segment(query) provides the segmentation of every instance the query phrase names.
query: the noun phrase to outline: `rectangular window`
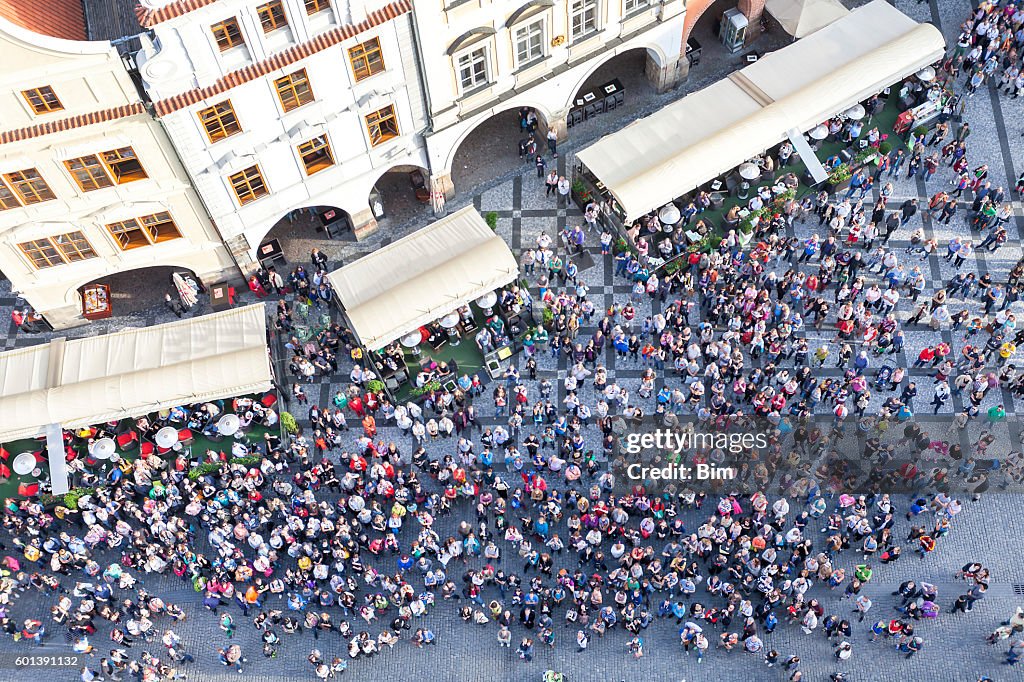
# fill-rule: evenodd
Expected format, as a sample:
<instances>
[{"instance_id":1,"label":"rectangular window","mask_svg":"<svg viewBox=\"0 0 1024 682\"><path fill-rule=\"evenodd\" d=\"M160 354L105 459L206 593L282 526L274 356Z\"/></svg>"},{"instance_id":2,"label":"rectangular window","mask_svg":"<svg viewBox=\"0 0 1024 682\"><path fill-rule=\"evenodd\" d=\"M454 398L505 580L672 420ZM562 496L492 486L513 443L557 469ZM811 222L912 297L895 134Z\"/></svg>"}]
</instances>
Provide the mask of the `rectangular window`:
<instances>
[{"instance_id":1,"label":"rectangular window","mask_svg":"<svg viewBox=\"0 0 1024 682\"><path fill-rule=\"evenodd\" d=\"M389 105L366 116L365 118L371 141L371 145L375 146L400 135L393 105Z\"/></svg>"},{"instance_id":2,"label":"rectangular window","mask_svg":"<svg viewBox=\"0 0 1024 682\"><path fill-rule=\"evenodd\" d=\"M77 231L52 237L20 243L19 247L32 263L36 270L95 257L97 256L81 231Z\"/></svg>"},{"instance_id":3,"label":"rectangular window","mask_svg":"<svg viewBox=\"0 0 1024 682\"><path fill-rule=\"evenodd\" d=\"M116 184L123 184L147 178L148 176L138 159L132 147L126 147L101 153L103 161L110 175Z\"/></svg>"},{"instance_id":4,"label":"rectangular window","mask_svg":"<svg viewBox=\"0 0 1024 682\"><path fill-rule=\"evenodd\" d=\"M211 26L211 30L222 53L234 47L245 44L236 16L230 18Z\"/></svg>"},{"instance_id":5,"label":"rectangular window","mask_svg":"<svg viewBox=\"0 0 1024 682\"><path fill-rule=\"evenodd\" d=\"M330 9L330 4L329 0L305 0L305 7L308 15L311 16L323 11Z\"/></svg>"},{"instance_id":6,"label":"rectangular window","mask_svg":"<svg viewBox=\"0 0 1024 682\"><path fill-rule=\"evenodd\" d=\"M17 198L8 186L4 182L0 181L0 210L5 210L20 207L21 205Z\"/></svg>"},{"instance_id":7,"label":"rectangular window","mask_svg":"<svg viewBox=\"0 0 1024 682\"><path fill-rule=\"evenodd\" d=\"M487 64L487 49L482 47L466 53L458 58L458 72L461 89L465 92L488 83Z\"/></svg>"},{"instance_id":8,"label":"rectangular window","mask_svg":"<svg viewBox=\"0 0 1024 682\"><path fill-rule=\"evenodd\" d=\"M290 111L314 100L314 98L305 68L275 80L274 83L284 111Z\"/></svg>"},{"instance_id":9,"label":"rectangular window","mask_svg":"<svg viewBox=\"0 0 1024 682\"><path fill-rule=\"evenodd\" d=\"M199 118L211 142L215 142L240 132L241 129L229 99L210 107L199 112Z\"/></svg>"},{"instance_id":10,"label":"rectangular window","mask_svg":"<svg viewBox=\"0 0 1024 682\"><path fill-rule=\"evenodd\" d=\"M572 0L570 10L571 39L576 40L597 30L598 26L598 0Z\"/></svg>"},{"instance_id":11,"label":"rectangular window","mask_svg":"<svg viewBox=\"0 0 1024 682\"><path fill-rule=\"evenodd\" d=\"M269 33L278 29L287 27L288 23L281 0L273 0L273 1L260 6L256 9L265 33Z\"/></svg>"},{"instance_id":12,"label":"rectangular window","mask_svg":"<svg viewBox=\"0 0 1024 682\"><path fill-rule=\"evenodd\" d=\"M540 20L517 29L515 38L517 61L517 66L522 66L540 58L544 56L544 21Z\"/></svg>"},{"instance_id":13,"label":"rectangular window","mask_svg":"<svg viewBox=\"0 0 1024 682\"><path fill-rule=\"evenodd\" d=\"M330 145L327 139L326 135L321 135L309 141L299 145L297 149L306 171L306 175L312 175L322 170L331 166L335 163Z\"/></svg>"},{"instance_id":14,"label":"rectangular window","mask_svg":"<svg viewBox=\"0 0 1024 682\"><path fill-rule=\"evenodd\" d=\"M65 161L64 164L82 191L86 192L111 186L115 184L124 184L148 177L131 146L104 152L99 155L90 155Z\"/></svg>"},{"instance_id":15,"label":"rectangular window","mask_svg":"<svg viewBox=\"0 0 1024 682\"><path fill-rule=\"evenodd\" d=\"M181 236L173 220L166 211L155 214L113 223L106 226L108 230L115 239L122 250L128 250L175 239Z\"/></svg>"},{"instance_id":16,"label":"rectangular window","mask_svg":"<svg viewBox=\"0 0 1024 682\"><path fill-rule=\"evenodd\" d=\"M55 195L36 170L35 168L4 174L7 183L24 205L30 205L54 199Z\"/></svg>"},{"instance_id":17,"label":"rectangular window","mask_svg":"<svg viewBox=\"0 0 1024 682\"><path fill-rule=\"evenodd\" d=\"M254 165L244 170L230 176L229 179L240 204L244 205L269 193L258 165Z\"/></svg>"},{"instance_id":18,"label":"rectangular window","mask_svg":"<svg viewBox=\"0 0 1024 682\"><path fill-rule=\"evenodd\" d=\"M348 49L349 56L355 80L359 81L386 70L378 37L374 38Z\"/></svg>"},{"instance_id":19,"label":"rectangular window","mask_svg":"<svg viewBox=\"0 0 1024 682\"><path fill-rule=\"evenodd\" d=\"M648 6L649 4L649 0L624 0L624 14L629 14L635 11Z\"/></svg>"},{"instance_id":20,"label":"rectangular window","mask_svg":"<svg viewBox=\"0 0 1024 682\"><path fill-rule=\"evenodd\" d=\"M42 86L40 87L22 91L22 93L28 103L37 114L43 114L63 110L63 106L50 86Z\"/></svg>"},{"instance_id":21,"label":"rectangular window","mask_svg":"<svg viewBox=\"0 0 1024 682\"><path fill-rule=\"evenodd\" d=\"M104 166L96 155L90 155L64 161L65 167L83 192L87 192L112 186L114 184L109 177Z\"/></svg>"}]
</instances>

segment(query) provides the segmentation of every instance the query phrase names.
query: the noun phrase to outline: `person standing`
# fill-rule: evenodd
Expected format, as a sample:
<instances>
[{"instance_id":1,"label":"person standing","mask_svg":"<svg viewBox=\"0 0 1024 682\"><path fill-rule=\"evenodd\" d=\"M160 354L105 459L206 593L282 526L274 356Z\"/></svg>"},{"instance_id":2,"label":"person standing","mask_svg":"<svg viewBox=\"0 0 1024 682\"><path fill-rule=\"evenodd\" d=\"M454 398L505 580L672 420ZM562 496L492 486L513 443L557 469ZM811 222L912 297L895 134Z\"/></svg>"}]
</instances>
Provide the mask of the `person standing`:
<instances>
[{"instance_id":1,"label":"person standing","mask_svg":"<svg viewBox=\"0 0 1024 682\"><path fill-rule=\"evenodd\" d=\"M559 177L556 169L552 169L548 174L545 181L545 196L550 196L558 191Z\"/></svg>"},{"instance_id":2,"label":"person standing","mask_svg":"<svg viewBox=\"0 0 1024 682\"><path fill-rule=\"evenodd\" d=\"M560 176L557 184L557 188L560 201L560 205L564 206L568 204L568 199L571 188L571 182L564 176Z\"/></svg>"}]
</instances>

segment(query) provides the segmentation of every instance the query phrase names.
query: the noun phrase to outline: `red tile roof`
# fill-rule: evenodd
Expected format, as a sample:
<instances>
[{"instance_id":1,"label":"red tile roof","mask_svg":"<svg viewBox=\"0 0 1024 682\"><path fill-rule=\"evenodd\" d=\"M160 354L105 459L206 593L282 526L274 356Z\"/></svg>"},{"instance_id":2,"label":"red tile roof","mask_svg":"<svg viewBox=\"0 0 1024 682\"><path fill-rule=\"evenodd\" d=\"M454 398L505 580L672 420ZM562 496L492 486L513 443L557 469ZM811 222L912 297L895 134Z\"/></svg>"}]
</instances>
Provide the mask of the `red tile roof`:
<instances>
[{"instance_id":1,"label":"red tile roof","mask_svg":"<svg viewBox=\"0 0 1024 682\"><path fill-rule=\"evenodd\" d=\"M267 59L244 68L227 74L210 86L194 89L154 103L157 114L163 116L223 93L233 88L271 73L338 44L361 33L411 11L412 7L412 0L399 0L367 15L367 19L357 24L341 26L321 34L309 41L292 47ZM190 2L201 2L204 0L186 0Z\"/></svg>"},{"instance_id":2,"label":"red tile roof","mask_svg":"<svg viewBox=\"0 0 1024 682\"><path fill-rule=\"evenodd\" d=\"M212 4L218 0L175 0L164 6L156 9L149 9L138 3L135 7L135 12L140 24L144 27L148 28L160 23Z\"/></svg>"},{"instance_id":3,"label":"red tile roof","mask_svg":"<svg viewBox=\"0 0 1024 682\"><path fill-rule=\"evenodd\" d=\"M0 132L0 145L34 138L49 134L116 120L145 112L145 107L140 101L132 104L99 111L92 112L68 118L50 120L30 127Z\"/></svg>"},{"instance_id":4,"label":"red tile roof","mask_svg":"<svg viewBox=\"0 0 1024 682\"><path fill-rule=\"evenodd\" d=\"M38 34L71 40L87 40L84 12L81 0L0 0L0 17Z\"/></svg>"}]
</instances>

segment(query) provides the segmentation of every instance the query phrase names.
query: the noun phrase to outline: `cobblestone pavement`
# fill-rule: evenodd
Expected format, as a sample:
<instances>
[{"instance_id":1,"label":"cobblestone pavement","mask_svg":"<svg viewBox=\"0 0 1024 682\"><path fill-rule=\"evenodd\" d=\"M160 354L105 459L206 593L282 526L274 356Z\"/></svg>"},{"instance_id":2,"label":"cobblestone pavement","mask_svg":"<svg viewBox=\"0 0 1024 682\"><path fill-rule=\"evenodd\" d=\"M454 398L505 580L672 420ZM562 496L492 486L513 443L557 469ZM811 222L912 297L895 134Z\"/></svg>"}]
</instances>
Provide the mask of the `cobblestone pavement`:
<instances>
[{"instance_id":1,"label":"cobblestone pavement","mask_svg":"<svg viewBox=\"0 0 1024 682\"><path fill-rule=\"evenodd\" d=\"M987 492L980 501L969 501L936 551L923 561L909 551L898 563L876 567L874 578L864 590L876 602L869 617L892 617L893 589L908 577L938 584L942 613L937 620L918 622L918 632L925 640L924 652L907 660L883 642L870 642L866 624L855 625L853 658L839 666L821 632L806 636L795 626L782 625L764 640L769 648L801 655L805 681L826 680L831 672L844 670L851 680L924 680L973 682L984 673L996 680L1024 679L1024 672L999 665L1005 646L986 646L983 638L1024 600L1024 568L1019 549L1024 543L1024 526L1020 522L1024 494ZM759 659L741 652L710 651L703 665L682 653L673 620L657 621L644 633L646 655L637 661L627 654L625 633L616 629L577 655L573 630L559 625L553 650L539 644L534 662L526 664L508 649L497 649L495 624L473 625L459 621L454 604L439 603L421 621L438 635L436 650L418 651L406 641L372 659L352 661L341 679L413 681L534 682L548 666L565 672L571 682L738 680L786 680L780 668L767 669ZM204 611L191 587L171 576L144 576L146 588L184 606L188 618L175 629L198 662L183 667L192 681L313 679L306 656L315 645L328 657L345 654L346 645L335 632L316 642L310 634L287 636L276 660L262 659L257 634L235 607L230 607L239 626L236 638L249 660L243 676L219 666L215 649L227 643L214 617ZM540 182L530 168L474 193L472 200L479 210L499 213L498 231L517 251L533 244L541 231L551 235L579 213L545 198ZM994 183L1013 188L1024 148L1021 104L993 91L981 90L967 105L965 116L972 126L969 157L972 163L987 162L994 170ZM951 601L963 588L953 574L971 560L983 561L992 571L993 587L970 614L950 614ZM970 7L965 0L944 0L919 3L900 0L896 5L911 16L939 24L951 42ZM980 254L965 266L1002 280L1021 256L1022 205L1015 196L1014 238L995 254ZM582 273L599 308L628 297L628 286L616 280L594 246L590 247L596 264ZM40 648L0 638L0 682L26 677L9 666L11 654L68 654L71 648L57 635ZM1004 392L984 404L1005 403L1009 417L997 430L997 448L1008 449L1019 440L1022 429L1012 396ZM928 184L897 180L896 206L911 195L926 199L950 178L945 168ZM611 355L606 358L610 379L636 392L641 367ZM125 325L144 325L167 321L163 310L75 330L69 335L92 334ZM936 342L941 334L919 326L907 334L907 347L899 362L906 367L922 347ZM916 218L942 243L953 236L970 234L963 209L950 227L933 224L927 216ZM348 261L408 231L396 229L367 243L347 244L331 256ZM12 610L20 618L47 610L51 602L32 593L18 599ZM921 419L937 434L946 433L950 415L963 406L958 397L934 419ZM929 260L930 287L941 288L952 268L939 257ZM848 612L850 605L818 585L809 593L822 599L827 611ZM341 384L326 380L308 390L312 401L324 405ZM539 357L540 375L553 378L564 368L545 353ZM932 398L925 370L910 372L922 388L918 403L925 406ZM11 328L0 339L8 347L41 341L44 337L15 337ZM966 449L977 439L982 426L974 423L957 436ZM49 670L42 674L55 682L78 680L77 671ZM7 319L14 296L0 286L0 319ZM397 441L407 453L412 444L393 428L383 428L381 436ZM859 554L842 554L837 563L847 569L860 562ZM909 526L900 513L894 534L901 542ZM705 515L693 511L685 515L688 528L694 528ZM808 236L816 227L813 223L795 225L796 236ZM959 348L964 336L942 331L941 337ZM519 570L518 558L507 551L504 568ZM434 458L448 450L444 441L428 446ZM105 630L94 637L99 649L108 649ZM440 536L452 531L453 519L441 520ZM378 560L379 568L393 568L391 557ZM376 622L365 628L376 634L384 625ZM905 510L907 497L899 496L896 508ZM572 159L568 154L559 161L563 169ZM971 310L981 310L980 302L971 301ZM513 642L524 634L515 626ZM131 652L148 649L138 642ZM901 306L901 320L910 312ZM484 415L494 414L485 404Z\"/></svg>"}]
</instances>

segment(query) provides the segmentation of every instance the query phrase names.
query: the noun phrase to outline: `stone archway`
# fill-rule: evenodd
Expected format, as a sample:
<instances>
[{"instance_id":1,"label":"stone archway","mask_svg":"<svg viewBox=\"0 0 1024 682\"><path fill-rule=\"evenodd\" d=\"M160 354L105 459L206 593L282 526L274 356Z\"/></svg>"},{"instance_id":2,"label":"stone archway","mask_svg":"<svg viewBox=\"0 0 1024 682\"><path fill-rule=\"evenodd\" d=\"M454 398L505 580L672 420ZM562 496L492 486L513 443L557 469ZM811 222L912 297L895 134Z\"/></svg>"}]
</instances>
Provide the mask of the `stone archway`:
<instances>
[{"instance_id":1,"label":"stone archway","mask_svg":"<svg viewBox=\"0 0 1024 682\"><path fill-rule=\"evenodd\" d=\"M457 191L463 192L472 188L475 178L493 178L517 169L524 170L533 166L533 159L520 154L519 145L532 134L520 126L520 112L525 109L534 112L537 122L533 134L538 153L545 153L545 140L549 118L548 112L540 107L518 104L482 117L464 132L452 149L448 165L451 182Z\"/></svg>"},{"instance_id":2,"label":"stone archway","mask_svg":"<svg viewBox=\"0 0 1024 682\"><path fill-rule=\"evenodd\" d=\"M304 263L309 261L309 254L313 248L318 248L330 256L339 242L343 243L355 241L351 214L336 206L316 205L296 208L283 215L256 243L257 247L255 254L258 261L263 259L262 247L276 240L280 246L282 256L286 262Z\"/></svg>"},{"instance_id":3,"label":"stone archway","mask_svg":"<svg viewBox=\"0 0 1024 682\"><path fill-rule=\"evenodd\" d=\"M392 228L405 225L419 218L431 215L430 188L430 173L428 169L415 165L399 165L389 168L377 178L368 196L369 207L378 223L378 228Z\"/></svg>"},{"instance_id":4,"label":"stone archway","mask_svg":"<svg viewBox=\"0 0 1024 682\"><path fill-rule=\"evenodd\" d=\"M66 304L81 306L81 291L86 287L93 284L103 284L110 288L111 307L113 316L118 317L152 311L163 312L165 309L164 298L167 293L176 298L177 293L172 280L173 273L178 272L189 274L202 288L206 286L197 274L187 265L157 265L137 268L113 273L93 278L70 287L65 296Z\"/></svg>"}]
</instances>

